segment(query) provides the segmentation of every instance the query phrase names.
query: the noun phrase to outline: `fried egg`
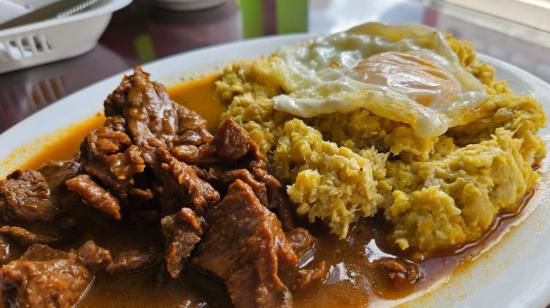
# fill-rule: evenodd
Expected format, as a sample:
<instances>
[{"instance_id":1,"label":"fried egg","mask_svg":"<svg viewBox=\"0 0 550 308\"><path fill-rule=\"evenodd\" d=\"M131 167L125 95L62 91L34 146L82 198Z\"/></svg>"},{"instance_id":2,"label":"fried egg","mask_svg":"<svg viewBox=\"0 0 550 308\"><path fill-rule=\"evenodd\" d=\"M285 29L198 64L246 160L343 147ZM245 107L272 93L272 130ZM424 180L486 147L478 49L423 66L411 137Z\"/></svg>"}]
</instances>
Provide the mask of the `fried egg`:
<instances>
[{"instance_id":1,"label":"fried egg","mask_svg":"<svg viewBox=\"0 0 550 308\"><path fill-rule=\"evenodd\" d=\"M475 118L477 108L483 101L486 95L482 83L461 66L457 57L448 44L443 34L430 27L419 25L387 25L379 23L367 23L348 30L309 42L280 48L270 59L270 65L279 77L285 94L274 97L274 108L306 119L327 113L340 112L345 113L364 108L379 116L410 125L418 137L432 137L442 135L451 127L468 123Z\"/></svg>"}]
</instances>

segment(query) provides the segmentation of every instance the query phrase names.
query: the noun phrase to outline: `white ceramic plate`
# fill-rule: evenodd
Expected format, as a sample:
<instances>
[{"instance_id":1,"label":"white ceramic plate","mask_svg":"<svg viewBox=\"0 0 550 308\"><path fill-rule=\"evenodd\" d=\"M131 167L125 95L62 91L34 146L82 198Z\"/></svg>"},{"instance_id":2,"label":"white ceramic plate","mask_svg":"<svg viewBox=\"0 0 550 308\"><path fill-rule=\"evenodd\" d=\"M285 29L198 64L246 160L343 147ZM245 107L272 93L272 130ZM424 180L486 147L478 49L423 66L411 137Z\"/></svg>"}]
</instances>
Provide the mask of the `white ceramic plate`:
<instances>
[{"instance_id":1,"label":"white ceramic plate","mask_svg":"<svg viewBox=\"0 0 550 308\"><path fill-rule=\"evenodd\" d=\"M424 296L410 301L410 306L427 307L543 307L550 303L550 197L548 167L546 161L540 169L543 175L537 192L531 200L527 210L533 211L519 226L513 228L502 242L494 247L473 263L452 276L448 283ZM21 146L32 143L40 147L40 137L88 118L102 109L103 100L119 83L123 74L119 74L77 92L42 110L11 128L0 136L0 162L5 160L9 153ZM313 35L300 35L280 36L240 42L203 49L170 57L144 66L145 70L151 73L153 78L165 84L171 84L184 77L210 72L232 61L243 59L252 59L262 55L266 55L283 45L311 38ZM546 110L550 110L550 85L522 70L498 60L485 56L481 56L482 60L496 66L498 78L508 81L511 87L516 93L533 95L544 105ZM24 153L15 157L10 165L0 164L0 179L25 158ZM546 145L550 144L550 129L544 129L541 133L549 138Z\"/></svg>"}]
</instances>

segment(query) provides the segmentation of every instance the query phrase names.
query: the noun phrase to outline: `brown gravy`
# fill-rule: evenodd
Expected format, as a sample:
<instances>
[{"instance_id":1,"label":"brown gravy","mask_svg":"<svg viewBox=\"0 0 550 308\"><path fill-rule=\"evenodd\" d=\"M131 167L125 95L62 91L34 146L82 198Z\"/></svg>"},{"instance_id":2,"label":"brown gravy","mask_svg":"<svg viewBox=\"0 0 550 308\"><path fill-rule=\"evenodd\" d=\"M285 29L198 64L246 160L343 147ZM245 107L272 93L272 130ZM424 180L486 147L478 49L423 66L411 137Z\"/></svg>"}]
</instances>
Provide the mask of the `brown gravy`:
<instances>
[{"instance_id":1,"label":"brown gravy","mask_svg":"<svg viewBox=\"0 0 550 308\"><path fill-rule=\"evenodd\" d=\"M417 263L424 277L421 281L410 287L395 288L373 269L372 261L384 257L409 259L409 255L393 251L383 244L390 228L382 217L365 219L356 224L347 241L339 240L320 225L308 225L308 229L318 238L315 257L307 263L314 264L320 260L325 260L329 269L327 276L304 289L293 293L295 307L352 307L364 306L375 301L397 299L425 289L439 279L450 274L475 257L510 228L511 223L519 216L533 193L526 195L517 212L500 215L490 232L482 239ZM91 289L80 303L81 307L176 307L230 306L231 304L223 284L191 269L187 268L180 279L158 279L158 264L147 270L113 277L101 274L97 276ZM84 230L95 230L82 235L81 241L91 238L115 254L125 249L162 249L162 240L158 226L149 226L113 223L105 220L93 213L84 213L99 219L90 219ZM223 110L223 106L213 98L214 82L216 75L202 79L185 82L170 88L169 93L174 100L198 112L211 123L210 129L215 129L219 115ZM82 139L88 130L101 126L104 118L101 114L67 129L66 131L20 168L37 168L46 161L71 158L75 154ZM83 211L89 211L83 206Z\"/></svg>"}]
</instances>

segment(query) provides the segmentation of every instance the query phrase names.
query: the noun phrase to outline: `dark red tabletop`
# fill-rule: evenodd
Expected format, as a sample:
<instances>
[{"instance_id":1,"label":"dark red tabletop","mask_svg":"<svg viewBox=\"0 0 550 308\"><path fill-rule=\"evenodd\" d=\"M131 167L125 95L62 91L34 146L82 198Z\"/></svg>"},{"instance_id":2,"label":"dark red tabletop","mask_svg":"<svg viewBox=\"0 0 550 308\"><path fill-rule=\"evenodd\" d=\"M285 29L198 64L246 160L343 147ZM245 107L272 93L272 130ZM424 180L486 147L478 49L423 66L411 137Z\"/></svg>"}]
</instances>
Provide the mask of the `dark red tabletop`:
<instances>
[{"instance_id":1,"label":"dark red tabletop","mask_svg":"<svg viewBox=\"0 0 550 308\"><path fill-rule=\"evenodd\" d=\"M86 54L73 58L9 73L0 74L0 133L42 108L77 90L135 65L196 48L242 39L241 11L238 5L231 0L220 6L205 10L186 12L169 11L156 7L151 0L135 0L131 5L115 13L108 27L95 48ZM308 31L315 33L327 33L342 30L352 25L373 20L397 23L424 23L452 33L459 37L471 40L480 51L519 66L550 82L550 63L547 58L550 53L550 49L542 44L509 35L492 27L482 26L469 16L459 16L449 13L448 9L427 6L418 1L354 0L337 1L329 0L310 0L308 11ZM103 96L89 99L104 100Z\"/></svg>"}]
</instances>

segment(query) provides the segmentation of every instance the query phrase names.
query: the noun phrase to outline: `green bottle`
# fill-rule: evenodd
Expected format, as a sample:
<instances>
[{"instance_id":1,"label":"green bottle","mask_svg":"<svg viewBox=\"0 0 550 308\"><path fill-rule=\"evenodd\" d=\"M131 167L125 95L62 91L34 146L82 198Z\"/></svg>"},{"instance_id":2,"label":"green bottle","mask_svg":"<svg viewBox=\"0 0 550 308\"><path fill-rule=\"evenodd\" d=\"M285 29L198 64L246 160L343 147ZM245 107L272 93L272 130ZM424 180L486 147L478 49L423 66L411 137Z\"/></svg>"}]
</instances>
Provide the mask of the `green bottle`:
<instances>
[{"instance_id":1,"label":"green bottle","mask_svg":"<svg viewBox=\"0 0 550 308\"><path fill-rule=\"evenodd\" d=\"M307 32L308 16L308 0L238 0L240 7L242 16L243 34L245 38L255 37L265 35L269 35L286 33Z\"/></svg>"}]
</instances>

